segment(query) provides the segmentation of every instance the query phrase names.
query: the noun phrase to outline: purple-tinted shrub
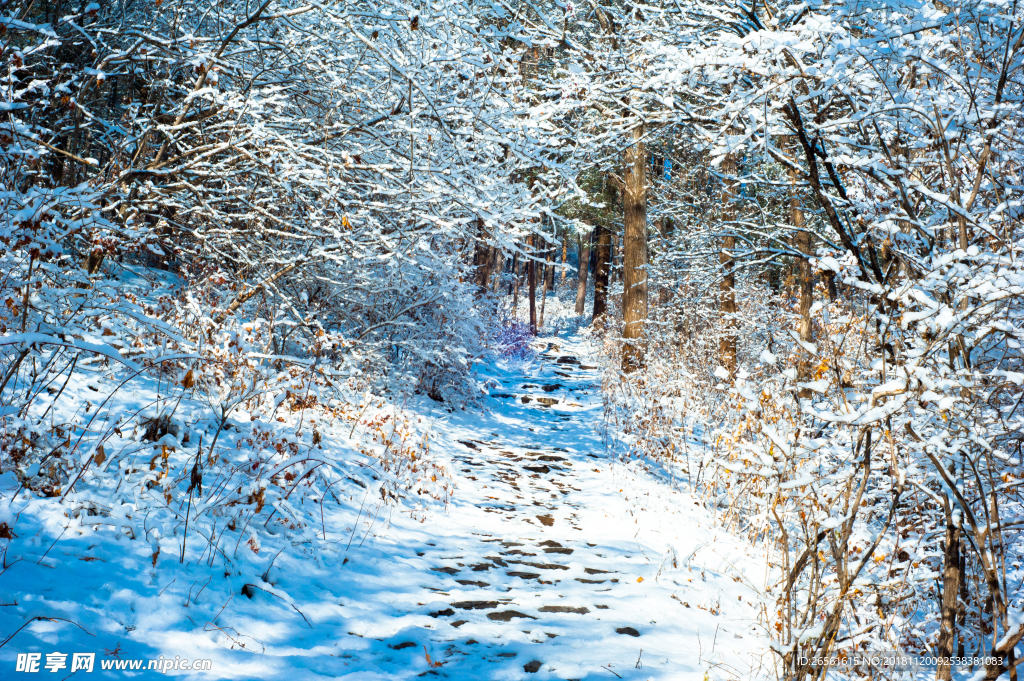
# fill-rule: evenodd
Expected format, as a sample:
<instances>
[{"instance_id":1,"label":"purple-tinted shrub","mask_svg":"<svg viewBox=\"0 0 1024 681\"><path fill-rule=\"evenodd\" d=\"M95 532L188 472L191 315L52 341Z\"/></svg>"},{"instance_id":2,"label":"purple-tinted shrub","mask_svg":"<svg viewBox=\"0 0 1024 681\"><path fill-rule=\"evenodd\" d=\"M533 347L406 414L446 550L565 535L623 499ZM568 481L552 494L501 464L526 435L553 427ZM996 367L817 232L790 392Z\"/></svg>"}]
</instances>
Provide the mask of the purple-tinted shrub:
<instances>
[{"instance_id":1,"label":"purple-tinted shrub","mask_svg":"<svg viewBox=\"0 0 1024 681\"><path fill-rule=\"evenodd\" d=\"M523 360L531 357L533 353L530 342L534 336L528 323L513 321L506 323L498 333L495 340L500 354L504 357Z\"/></svg>"}]
</instances>

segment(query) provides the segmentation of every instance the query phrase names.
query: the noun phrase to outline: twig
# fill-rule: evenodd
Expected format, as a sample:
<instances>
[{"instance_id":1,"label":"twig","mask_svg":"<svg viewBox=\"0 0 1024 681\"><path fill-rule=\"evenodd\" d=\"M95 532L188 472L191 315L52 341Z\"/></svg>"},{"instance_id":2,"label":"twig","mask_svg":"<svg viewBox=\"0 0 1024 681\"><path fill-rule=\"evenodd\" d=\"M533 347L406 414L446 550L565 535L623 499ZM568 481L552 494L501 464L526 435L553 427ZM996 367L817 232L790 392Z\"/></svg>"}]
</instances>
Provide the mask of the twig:
<instances>
[{"instance_id":1,"label":"twig","mask_svg":"<svg viewBox=\"0 0 1024 681\"><path fill-rule=\"evenodd\" d=\"M306 617L305 616L294 604L290 604L293 609L300 615L311 629L313 629L313 627Z\"/></svg>"},{"instance_id":2,"label":"twig","mask_svg":"<svg viewBox=\"0 0 1024 681\"><path fill-rule=\"evenodd\" d=\"M382 504L378 504L378 507L373 518L370 523L367 530L362 539L358 548L361 548L372 527L375 522Z\"/></svg>"},{"instance_id":3,"label":"twig","mask_svg":"<svg viewBox=\"0 0 1024 681\"><path fill-rule=\"evenodd\" d=\"M80 354L75 354L71 363L67 378L49 406L38 421L42 422L59 399L67 386L72 376Z\"/></svg>"},{"instance_id":4,"label":"twig","mask_svg":"<svg viewBox=\"0 0 1024 681\"><path fill-rule=\"evenodd\" d=\"M277 558L283 552L284 548L281 548L271 561L266 570L263 574L262 578L265 582L269 582L269 575L270 571L274 564Z\"/></svg>"},{"instance_id":5,"label":"twig","mask_svg":"<svg viewBox=\"0 0 1024 681\"><path fill-rule=\"evenodd\" d=\"M43 555L39 559L35 565L39 565L53 547L60 539L69 527L66 526L62 531L60 535L54 541Z\"/></svg>"},{"instance_id":6,"label":"twig","mask_svg":"<svg viewBox=\"0 0 1024 681\"><path fill-rule=\"evenodd\" d=\"M182 565L185 553L187 538L187 532L192 498L195 485L194 483L189 486L189 499L186 514L182 550L179 562ZM200 435L197 450L197 456L196 458L197 464L201 458L202 450L202 435Z\"/></svg>"},{"instance_id":7,"label":"twig","mask_svg":"<svg viewBox=\"0 0 1024 681\"><path fill-rule=\"evenodd\" d=\"M42 616L35 616L30 619L0 643L0 647L2 647L12 639L19 632L33 622L38 620L53 621L63 621L73 624L81 629L87 634L91 636L96 636L74 621L63 618Z\"/></svg>"},{"instance_id":8,"label":"twig","mask_svg":"<svg viewBox=\"0 0 1024 681\"><path fill-rule=\"evenodd\" d=\"M179 562L181 565L183 562L185 553L187 538L187 530L193 492L190 488L187 510L186 513L184 533L181 554Z\"/></svg>"},{"instance_id":9,"label":"twig","mask_svg":"<svg viewBox=\"0 0 1024 681\"><path fill-rule=\"evenodd\" d=\"M602 668L606 669L608 671L616 676L616 677L621 679L622 677L607 667L602 665Z\"/></svg>"},{"instance_id":10,"label":"twig","mask_svg":"<svg viewBox=\"0 0 1024 681\"><path fill-rule=\"evenodd\" d=\"M199 580L196 580L190 588L189 593L185 607L188 607L191 601L191 594L193 587L194 589L195 583ZM212 580L212 576L203 586L200 590L196 595L197 600L199 596L206 587Z\"/></svg>"},{"instance_id":11,"label":"twig","mask_svg":"<svg viewBox=\"0 0 1024 681\"><path fill-rule=\"evenodd\" d=\"M368 488L365 494L364 492L364 497L361 503L361 506L356 519L353 525L353 527L348 545L346 547L346 554L349 549L354 538L354 534L358 526L358 521L361 516L366 497L369 492Z\"/></svg>"},{"instance_id":12,"label":"twig","mask_svg":"<svg viewBox=\"0 0 1024 681\"><path fill-rule=\"evenodd\" d=\"M234 594L231 594L220 610L216 616L212 619L210 623L215 623L216 621L230 602L234 597Z\"/></svg>"},{"instance_id":13,"label":"twig","mask_svg":"<svg viewBox=\"0 0 1024 681\"><path fill-rule=\"evenodd\" d=\"M16 359L0 384L0 392L2 392L10 379L17 371L22 361L29 353L29 349L27 346L20 354L17 359Z\"/></svg>"},{"instance_id":14,"label":"twig","mask_svg":"<svg viewBox=\"0 0 1024 681\"><path fill-rule=\"evenodd\" d=\"M313 628L311 624L302 612L292 603L287 599L280 595L253 583L249 583L244 586L246 586L259 589L284 601L290 605L304 620L311 629Z\"/></svg>"}]
</instances>

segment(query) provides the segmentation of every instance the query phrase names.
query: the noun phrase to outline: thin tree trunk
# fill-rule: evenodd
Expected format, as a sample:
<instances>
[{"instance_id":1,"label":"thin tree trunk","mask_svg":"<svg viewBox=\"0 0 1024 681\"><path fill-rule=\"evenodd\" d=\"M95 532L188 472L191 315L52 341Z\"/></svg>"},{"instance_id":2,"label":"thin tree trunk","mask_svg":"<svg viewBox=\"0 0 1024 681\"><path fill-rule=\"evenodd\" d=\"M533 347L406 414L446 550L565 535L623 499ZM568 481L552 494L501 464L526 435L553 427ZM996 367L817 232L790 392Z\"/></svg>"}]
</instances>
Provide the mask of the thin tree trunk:
<instances>
[{"instance_id":1,"label":"thin tree trunk","mask_svg":"<svg viewBox=\"0 0 1024 681\"><path fill-rule=\"evenodd\" d=\"M621 234L614 233L612 237L612 259L611 282L616 283L620 281L622 276L622 254L623 250L622 245Z\"/></svg>"},{"instance_id":2,"label":"thin tree trunk","mask_svg":"<svg viewBox=\"0 0 1024 681\"><path fill-rule=\"evenodd\" d=\"M938 639L936 681L951 681L951 668L947 660L953 653L956 631L957 602L961 579L960 568L960 539L961 529L954 521L952 510L946 508L946 525L944 541L944 551L943 586L940 619L940 630Z\"/></svg>"},{"instance_id":3,"label":"thin tree trunk","mask_svg":"<svg viewBox=\"0 0 1024 681\"><path fill-rule=\"evenodd\" d=\"M510 268L510 271L512 278L509 282L508 294L511 295L513 292L513 288L518 288L518 277L519 263L518 252L514 252Z\"/></svg>"},{"instance_id":4,"label":"thin tree trunk","mask_svg":"<svg viewBox=\"0 0 1024 681\"><path fill-rule=\"evenodd\" d=\"M495 246L494 250L495 254L492 272L493 279L489 287L491 291L497 294L500 287L505 260L503 251Z\"/></svg>"},{"instance_id":5,"label":"thin tree trunk","mask_svg":"<svg viewBox=\"0 0 1024 681\"><path fill-rule=\"evenodd\" d=\"M486 283L488 259L490 254L485 238L484 222L482 218L477 218L477 234L474 252L474 264L476 279L478 290L483 291L486 287Z\"/></svg>"},{"instance_id":6,"label":"thin tree trunk","mask_svg":"<svg viewBox=\"0 0 1024 681\"><path fill-rule=\"evenodd\" d=\"M822 188L818 161L804 128L802 118L794 100L790 99L783 109L798 134L808 168L806 178L829 222L839 237L844 247L857 258L860 270L860 278L867 283L872 277L880 283L884 278L877 261L877 253L873 242L869 239L864 243L866 254L862 252L863 247L858 246L840 219L832 201ZM845 198L845 190L839 187L840 194ZM832 167L826 164L826 170Z\"/></svg>"},{"instance_id":7,"label":"thin tree trunk","mask_svg":"<svg viewBox=\"0 0 1024 681\"><path fill-rule=\"evenodd\" d=\"M623 317L624 321L622 367L625 372L632 372L643 365L644 353L641 341L648 310L647 266L648 262L646 152L643 142L644 125L641 121L632 131L633 144L626 152L626 170L623 180L624 233L623 238Z\"/></svg>"},{"instance_id":8,"label":"thin tree trunk","mask_svg":"<svg viewBox=\"0 0 1024 681\"><path fill-rule=\"evenodd\" d=\"M491 287L491 280L495 267L497 255L497 248L492 246L487 249L487 254L481 269L479 284L481 291L488 291Z\"/></svg>"},{"instance_id":9,"label":"thin tree trunk","mask_svg":"<svg viewBox=\"0 0 1024 681\"><path fill-rule=\"evenodd\" d=\"M533 247L535 238L532 234L528 239L528 252L531 257L529 261L528 268L529 320L531 333L535 335L538 328L537 320L536 297L537 278L535 253Z\"/></svg>"},{"instance_id":10,"label":"thin tree trunk","mask_svg":"<svg viewBox=\"0 0 1024 681\"><path fill-rule=\"evenodd\" d=\"M513 320L517 320L517 314L519 293L522 277L519 272L522 268L521 263L517 263L514 258L513 267L513 283L510 283L510 287L514 285L513 301L512 305L513 309L512 316ZM515 257L516 259L518 256L518 252Z\"/></svg>"},{"instance_id":11,"label":"thin tree trunk","mask_svg":"<svg viewBox=\"0 0 1024 681\"><path fill-rule=\"evenodd\" d=\"M546 304L546 300L549 289L549 279L553 280L553 268L554 246L549 246L546 250L545 263L542 269L541 303L538 319L538 330L543 329L544 325L544 315Z\"/></svg>"},{"instance_id":12,"label":"thin tree trunk","mask_svg":"<svg viewBox=\"0 0 1024 681\"><path fill-rule=\"evenodd\" d=\"M609 286L612 233L602 225L598 224L596 230L597 238L596 259L594 277L594 284L595 292L593 308L593 323L596 325L602 321L607 309L607 291Z\"/></svg>"},{"instance_id":13,"label":"thin tree trunk","mask_svg":"<svg viewBox=\"0 0 1024 681\"><path fill-rule=\"evenodd\" d=\"M957 618L957 626L962 633L966 625L967 605L970 601L968 586L968 581L966 567L966 555L964 551L960 551L960 602L958 603ZM965 656L965 644L964 635L960 634L957 649L957 656L961 658Z\"/></svg>"},{"instance_id":14,"label":"thin tree trunk","mask_svg":"<svg viewBox=\"0 0 1024 681\"><path fill-rule=\"evenodd\" d=\"M548 291L555 291L555 270L558 266L558 252L556 247L553 243L548 251L548 281L547 285Z\"/></svg>"},{"instance_id":15,"label":"thin tree trunk","mask_svg":"<svg viewBox=\"0 0 1024 681\"><path fill-rule=\"evenodd\" d=\"M591 273L596 271L597 253L597 228L595 224L589 236L587 244L590 249L590 262L588 262L588 267Z\"/></svg>"},{"instance_id":16,"label":"thin tree trunk","mask_svg":"<svg viewBox=\"0 0 1024 681\"><path fill-rule=\"evenodd\" d=\"M719 307L722 317L722 334L719 344L719 363L732 374L736 371L738 347L736 311L734 258L732 253L736 245L736 236L730 235L723 237L720 258L723 274L719 287ZM733 228L724 224L733 220L735 216L735 206L736 188L734 180L726 180L721 196L723 230L729 231ZM734 175L736 168L735 160L731 154L726 156L721 166L723 174Z\"/></svg>"},{"instance_id":17,"label":"thin tree trunk","mask_svg":"<svg viewBox=\"0 0 1024 681\"><path fill-rule=\"evenodd\" d=\"M830 303L833 302L838 298L838 291L835 279L835 273L830 270L823 272L823 277L826 283Z\"/></svg>"},{"instance_id":18,"label":"thin tree trunk","mask_svg":"<svg viewBox=\"0 0 1024 681\"><path fill-rule=\"evenodd\" d=\"M541 302L538 320L538 329L543 329L544 325L544 317L546 302L548 291L546 286L541 286Z\"/></svg>"},{"instance_id":19,"label":"thin tree trunk","mask_svg":"<svg viewBox=\"0 0 1024 681\"><path fill-rule=\"evenodd\" d=\"M103 262L105 255L101 250L95 250L91 252L86 260L85 265L87 272L90 275L96 274Z\"/></svg>"},{"instance_id":20,"label":"thin tree trunk","mask_svg":"<svg viewBox=\"0 0 1024 681\"><path fill-rule=\"evenodd\" d=\"M545 291L553 291L555 282L555 265L556 261L555 257L556 253L556 248L553 243L548 250L546 258L546 266Z\"/></svg>"},{"instance_id":21,"label":"thin tree trunk","mask_svg":"<svg viewBox=\"0 0 1024 681\"><path fill-rule=\"evenodd\" d=\"M577 315L584 314L587 281L590 255L589 239L584 247L584 239L581 238L579 246L579 261L578 276L577 293L575 309Z\"/></svg>"},{"instance_id":22,"label":"thin tree trunk","mask_svg":"<svg viewBox=\"0 0 1024 681\"><path fill-rule=\"evenodd\" d=\"M537 277L538 281L538 285L543 289L547 276L546 266L546 262L543 258L544 254L543 252L540 254L542 258L539 264L537 265L538 271Z\"/></svg>"},{"instance_id":23,"label":"thin tree trunk","mask_svg":"<svg viewBox=\"0 0 1024 681\"><path fill-rule=\"evenodd\" d=\"M567 234L563 234L562 247L562 260L561 283L564 288L567 272Z\"/></svg>"},{"instance_id":24,"label":"thin tree trunk","mask_svg":"<svg viewBox=\"0 0 1024 681\"><path fill-rule=\"evenodd\" d=\"M810 311L813 304L813 275L808 257L811 253L811 240L806 228L805 219L797 189L800 178L799 171L791 168L788 173L791 184L789 195L789 206L791 223L796 230L794 237L794 244L803 257L799 257L797 263L797 275L799 279L800 301L800 321L798 330L801 340L807 343L813 343L813 328L810 315ZM798 365L798 380L804 382L811 381L812 365L812 358L806 351L802 351ZM808 399L811 395L810 389L800 389L799 396Z\"/></svg>"},{"instance_id":25,"label":"thin tree trunk","mask_svg":"<svg viewBox=\"0 0 1024 681\"><path fill-rule=\"evenodd\" d=\"M671 246L671 241L674 234L674 221L669 217L664 217L661 222L661 227L660 231L662 239L662 258L664 258ZM667 285L662 285L658 287L659 295L659 304L663 306L667 305L671 298L671 290Z\"/></svg>"}]
</instances>

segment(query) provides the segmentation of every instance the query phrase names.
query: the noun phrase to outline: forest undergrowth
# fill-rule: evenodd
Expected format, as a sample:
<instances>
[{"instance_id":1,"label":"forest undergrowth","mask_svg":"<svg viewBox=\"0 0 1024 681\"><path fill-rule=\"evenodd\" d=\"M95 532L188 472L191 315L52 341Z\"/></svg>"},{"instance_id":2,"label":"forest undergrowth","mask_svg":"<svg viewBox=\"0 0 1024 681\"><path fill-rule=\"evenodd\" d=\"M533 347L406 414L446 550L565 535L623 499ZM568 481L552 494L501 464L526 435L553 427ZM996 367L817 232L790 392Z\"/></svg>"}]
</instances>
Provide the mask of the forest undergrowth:
<instances>
[{"instance_id":1,"label":"forest undergrowth","mask_svg":"<svg viewBox=\"0 0 1024 681\"><path fill-rule=\"evenodd\" d=\"M26 557L10 547L38 540L43 519L64 533L98 532L148 546L148 560L238 567L268 543L340 541L325 506L372 494L376 507L422 520L451 501L456 476L431 451L433 433L419 412L478 410L489 387L477 369L501 358L531 362L538 334L576 330L602 349L605 409L600 429L610 452L658 463L701 495L730 530L769 550L777 578L764 595L779 677L798 680L836 674L813 660L892 650L936 656L938 681L956 674L1015 677L1023 631L1022 500L1024 231L1024 10L1018 0L675 3L446 0L433 3L155 0L68 3L11 0L0 4L0 488L0 578ZM867 666L842 673L871 679L889 672Z\"/></svg>"}]
</instances>

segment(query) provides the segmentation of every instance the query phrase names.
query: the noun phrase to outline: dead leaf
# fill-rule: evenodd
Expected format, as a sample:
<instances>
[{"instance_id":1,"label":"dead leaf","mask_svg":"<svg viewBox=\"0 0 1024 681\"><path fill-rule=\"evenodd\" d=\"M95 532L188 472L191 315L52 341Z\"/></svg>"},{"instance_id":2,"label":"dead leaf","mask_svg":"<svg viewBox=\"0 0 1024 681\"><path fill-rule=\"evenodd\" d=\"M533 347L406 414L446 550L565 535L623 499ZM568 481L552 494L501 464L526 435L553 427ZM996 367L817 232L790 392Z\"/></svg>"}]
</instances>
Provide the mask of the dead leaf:
<instances>
[{"instance_id":1,"label":"dead leaf","mask_svg":"<svg viewBox=\"0 0 1024 681\"><path fill-rule=\"evenodd\" d=\"M435 668L442 666L443 662L438 661L436 662L432 660L424 645L424 649L426 660L428 667Z\"/></svg>"}]
</instances>

